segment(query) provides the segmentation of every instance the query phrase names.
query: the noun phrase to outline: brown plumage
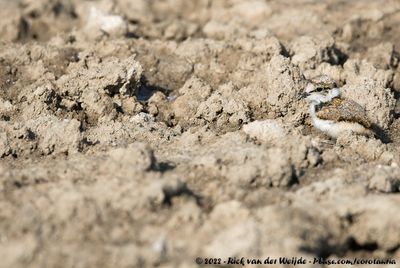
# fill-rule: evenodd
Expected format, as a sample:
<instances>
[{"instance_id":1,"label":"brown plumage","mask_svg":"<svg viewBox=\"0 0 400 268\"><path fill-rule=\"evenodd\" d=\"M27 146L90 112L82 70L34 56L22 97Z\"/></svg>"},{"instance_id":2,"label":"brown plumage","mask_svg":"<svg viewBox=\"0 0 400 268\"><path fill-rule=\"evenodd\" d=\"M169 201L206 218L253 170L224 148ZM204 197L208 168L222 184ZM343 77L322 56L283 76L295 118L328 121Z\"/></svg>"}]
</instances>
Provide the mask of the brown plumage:
<instances>
[{"instance_id":1,"label":"brown plumage","mask_svg":"<svg viewBox=\"0 0 400 268\"><path fill-rule=\"evenodd\" d=\"M334 98L333 100L327 103L322 104L316 112L317 117L321 119L327 120L338 121L344 121L358 123L365 127L369 129L371 127L371 123L367 117L364 108L360 105L352 100L348 100L340 98Z\"/></svg>"}]
</instances>

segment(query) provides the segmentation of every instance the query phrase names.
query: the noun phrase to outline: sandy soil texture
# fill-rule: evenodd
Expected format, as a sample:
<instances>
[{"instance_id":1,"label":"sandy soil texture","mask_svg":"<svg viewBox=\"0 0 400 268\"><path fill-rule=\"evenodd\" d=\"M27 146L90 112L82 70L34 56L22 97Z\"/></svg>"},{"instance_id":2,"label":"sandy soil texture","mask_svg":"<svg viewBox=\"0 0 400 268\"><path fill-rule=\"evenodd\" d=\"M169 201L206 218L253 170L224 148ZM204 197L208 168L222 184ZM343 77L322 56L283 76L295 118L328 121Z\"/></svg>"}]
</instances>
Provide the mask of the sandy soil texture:
<instances>
[{"instance_id":1,"label":"sandy soil texture","mask_svg":"<svg viewBox=\"0 0 400 268\"><path fill-rule=\"evenodd\" d=\"M159 0L105 0L101 1L61 0L0 0L0 267L198 267L194 258L258 257L349 258L395 258L400 266L400 53L400 2L395 0L324 0ZM311 126L306 102L298 98L310 78L323 74L333 77L342 89L343 96L357 102L366 109L368 118L382 130L383 139L344 134L334 141ZM307 264L300 267L329 267L322 264Z\"/></svg>"}]
</instances>

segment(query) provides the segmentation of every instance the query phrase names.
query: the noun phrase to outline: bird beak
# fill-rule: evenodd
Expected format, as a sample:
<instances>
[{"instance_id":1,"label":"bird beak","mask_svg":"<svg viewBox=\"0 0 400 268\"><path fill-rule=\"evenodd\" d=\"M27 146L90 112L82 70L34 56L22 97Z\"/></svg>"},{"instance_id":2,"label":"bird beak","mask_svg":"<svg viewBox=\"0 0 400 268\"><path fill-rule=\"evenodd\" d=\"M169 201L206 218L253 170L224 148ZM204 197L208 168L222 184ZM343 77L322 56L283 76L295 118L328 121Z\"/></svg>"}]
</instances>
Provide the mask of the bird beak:
<instances>
[{"instance_id":1,"label":"bird beak","mask_svg":"<svg viewBox=\"0 0 400 268\"><path fill-rule=\"evenodd\" d=\"M311 93L305 92L299 92L297 98L297 100L299 100L307 98L310 94Z\"/></svg>"},{"instance_id":2,"label":"bird beak","mask_svg":"<svg viewBox=\"0 0 400 268\"><path fill-rule=\"evenodd\" d=\"M304 99L308 97L309 95L310 97L311 91L312 93L315 89L315 85L311 84L313 83L308 83L306 87L302 90L304 91L298 93L298 100Z\"/></svg>"}]
</instances>

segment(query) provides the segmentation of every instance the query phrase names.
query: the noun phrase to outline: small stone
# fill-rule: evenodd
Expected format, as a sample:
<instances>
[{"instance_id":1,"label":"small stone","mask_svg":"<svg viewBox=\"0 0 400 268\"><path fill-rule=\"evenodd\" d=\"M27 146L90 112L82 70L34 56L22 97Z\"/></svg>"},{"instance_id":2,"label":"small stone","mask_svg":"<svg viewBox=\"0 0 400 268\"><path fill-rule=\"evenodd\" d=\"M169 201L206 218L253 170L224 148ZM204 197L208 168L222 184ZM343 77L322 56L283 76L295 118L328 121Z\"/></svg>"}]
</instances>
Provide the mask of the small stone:
<instances>
[{"instance_id":1,"label":"small stone","mask_svg":"<svg viewBox=\"0 0 400 268\"><path fill-rule=\"evenodd\" d=\"M260 237L261 233L260 229L257 225L253 220L246 220L243 222L235 225L225 230L216 235L212 242L205 248L205 253L207 256L219 258L226 259L230 257L249 256L258 256L260 249Z\"/></svg>"},{"instance_id":2,"label":"small stone","mask_svg":"<svg viewBox=\"0 0 400 268\"><path fill-rule=\"evenodd\" d=\"M299 66L302 70L313 69L323 62L327 62L333 65L339 64L344 56L336 47L333 38L325 36L312 37L306 36L302 36L294 41L291 48L291 52L294 54L292 58L292 63L297 66Z\"/></svg>"},{"instance_id":3,"label":"small stone","mask_svg":"<svg viewBox=\"0 0 400 268\"><path fill-rule=\"evenodd\" d=\"M266 142L274 142L282 140L286 135L286 130L283 124L277 120L265 120L263 121L255 121L250 123L243 126L243 131L252 138L256 138L258 140Z\"/></svg>"},{"instance_id":4,"label":"small stone","mask_svg":"<svg viewBox=\"0 0 400 268\"><path fill-rule=\"evenodd\" d=\"M97 7L93 5L91 5L88 12L87 23L84 28L85 32L92 38L96 38L103 33L115 37L119 36L123 36L127 31L127 25L121 16L108 14Z\"/></svg>"},{"instance_id":5,"label":"small stone","mask_svg":"<svg viewBox=\"0 0 400 268\"><path fill-rule=\"evenodd\" d=\"M151 148L146 144L137 142L132 144L125 148L119 148L115 149L110 152L110 162L107 168L113 168L117 174L122 172L123 174L130 175L131 171L136 171L134 170L143 171L148 171L154 166L156 161Z\"/></svg>"},{"instance_id":6,"label":"small stone","mask_svg":"<svg viewBox=\"0 0 400 268\"><path fill-rule=\"evenodd\" d=\"M213 223L214 227L218 228L222 228L232 224L245 218L249 217L250 213L246 207L240 202L235 200L231 200L223 203L221 203L214 207L214 208L210 215L210 219Z\"/></svg>"},{"instance_id":7,"label":"small stone","mask_svg":"<svg viewBox=\"0 0 400 268\"><path fill-rule=\"evenodd\" d=\"M0 132L0 158L1 158L5 156L9 153L10 148L9 145L8 137L6 132Z\"/></svg>"},{"instance_id":8,"label":"small stone","mask_svg":"<svg viewBox=\"0 0 400 268\"><path fill-rule=\"evenodd\" d=\"M272 11L270 7L265 1L261 0L251 0L249 1L243 1L239 2L232 7L232 10L234 14L240 18L246 23L252 25L256 25L260 23L267 17L272 13Z\"/></svg>"},{"instance_id":9,"label":"small stone","mask_svg":"<svg viewBox=\"0 0 400 268\"><path fill-rule=\"evenodd\" d=\"M376 190L387 193L399 192L400 190L400 168L396 167L388 166L378 166L370 180L369 185L368 187L371 189Z\"/></svg>"},{"instance_id":10,"label":"small stone","mask_svg":"<svg viewBox=\"0 0 400 268\"><path fill-rule=\"evenodd\" d=\"M369 61L373 64L375 68L386 69L388 69L392 67L397 67L398 62L398 58L395 57L394 53L394 45L390 43L383 43L368 49L368 51L366 54L368 62Z\"/></svg>"},{"instance_id":11,"label":"small stone","mask_svg":"<svg viewBox=\"0 0 400 268\"><path fill-rule=\"evenodd\" d=\"M179 89L180 96L177 97L172 103L172 108L176 117L181 120L187 121L195 116L197 110L202 101L206 100L211 93L211 87L203 81L197 77L193 77L186 81L182 88Z\"/></svg>"}]
</instances>

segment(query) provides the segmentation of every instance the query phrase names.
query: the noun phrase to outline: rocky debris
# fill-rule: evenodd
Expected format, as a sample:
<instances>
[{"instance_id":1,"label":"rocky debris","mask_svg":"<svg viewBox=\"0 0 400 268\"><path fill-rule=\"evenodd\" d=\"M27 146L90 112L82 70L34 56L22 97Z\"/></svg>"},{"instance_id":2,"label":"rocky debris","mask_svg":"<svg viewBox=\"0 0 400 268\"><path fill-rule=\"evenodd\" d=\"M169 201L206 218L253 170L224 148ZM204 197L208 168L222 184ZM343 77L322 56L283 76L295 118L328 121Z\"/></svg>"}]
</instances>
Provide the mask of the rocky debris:
<instances>
[{"instance_id":1,"label":"rocky debris","mask_svg":"<svg viewBox=\"0 0 400 268\"><path fill-rule=\"evenodd\" d=\"M116 58L108 58L104 60L94 59L89 56L87 60L83 54L85 63L72 66L68 69L68 73L62 76L57 82L57 92L60 96L62 104L71 109L83 109L89 122L106 121L117 118L119 112L130 115L134 115L143 109L134 96L139 87L142 73L142 68L138 62L134 60L134 57L129 58L122 61ZM88 64L91 66L88 70L84 64Z\"/></svg>"},{"instance_id":2,"label":"rocky debris","mask_svg":"<svg viewBox=\"0 0 400 268\"><path fill-rule=\"evenodd\" d=\"M12 241L11 243L2 243L0 246L0 257L2 257L2 264L5 267L10 267L17 266L21 263L27 263L31 262L35 255L35 251L36 251L39 243L36 238L32 235L28 235L20 239Z\"/></svg>"},{"instance_id":3,"label":"rocky debris","mask_svg":"<svg viewBox=\"0 0 400 268\"><path fill-rule=\"evenodd\" d=\"M205 229L209 228L212 231L224 230L229 226L231 226L238 222L242 219L250 217L250 213L248 209L240 202L236 200L230 200L216 205L210 214L210 223L208 226L204 226Z\"/></svg>"},{"instance_id":4,"label":"rocky debris","mask_svg":"<svg viewBox=\"0 0 400 268\"><path fill-rule=\"evenodd\" d=\"M382 155L386 150L386 146L378 139L368 139L364 137L360 137L349 134L344 134L337 139L337 144L343 147L342 153L342 157L350 156L350 155L354 156L355 155L369 161L375 161L380 159Z\"/></svg>"},{"instance_id":5,"label":"rocky debris","mask_svg":"<svg viewBox=\"0 0 400 268\"><path fill-rule=\"evenodd\" d=\"M1 132L0 137L0 157L3 157L9 155L11 152L9 145L9 143L8 136L6 132Z\"/></svg>"},{"instance_id":6,"label":"rocky debris","mask_svg":"<svg viewBox=\"0 0 400 268\"><path fill-rule=\"evenodd\" d=\"M117 0L119 9L119 13L120 12L131 21L135 21L144 22L151 21L152 17L152 16L149 12L151 7L150 3L145 0L137 0L131 1L121 0Z\"/></svg>"},{"instance_id":7,"label":"rocky debris","mask_svg":"<svg viewBox=\"0 0 400 268\"><path fill-rule=\"evenodd\" d=\"M21 13L16 3L12 3L0 2L0 16L3 18L0 23L0 36L2 36L2 42L10 42L17 41L20 36L24 34L26 28L24 27L26 22L22 18ZM7 12L13 12L16 16L7 16Z\"/></svg>"},{"instance_id":8,"label":"rocky debris","mask_svg":"<svg viewBox=\"0 0 400 268\"><path fill-rule=\"evenodd\" d=\"M347 61L344 66L346 78L346 85L341 88L342 96L354 100L363 106L366 110L367 114L373 123L386 130L393 120L393 113L395 106L395 99L389 88L386 87L392 77L389 70L386 72L375 69L372 65L366 62Z\"/></svg>"},{"instance_id":9,"label":"rocky debris","mask_svg":"<svg viewBox=\"0 0 400 268\"><path fill-rule=\"evenodd\" d=\"M78 152L80 148L80 144L82 137L80 130L80 122L76 120L60 120L56 117L52 116L44 116L36 119L28 121L23 125L17 123L13 124L8 123L3 124L2 143L3 144L1 152L2 156L12 155L15 157L27 155L37 152L43 155L56 154L69 154ZM66 133L68 138L65 137Z\"/></svg>"},{"instance_id":10,"label":"rocky debris","mask_svg":"<svg viewBox=\"0 0 400 268\"><path fill-rule=\"evenodd\" d=\"M263 1L253 0L251 1L239 1L226 4L213 3L212 6L213 7L210 19L203 27L203 33L209 38L220 39L233 39L239 36L246 36L248 32L245 26L250 27L257 27L265 17L271 14L271 9L268 4Z\"/></svg>"},{"instance_id":11,"label":"rocky debris","mask_svg":"<svg viewBox=\"0 0 400 268\"><path fill-rule=\"evenodd\" d=\"M68 154L73 153L78 151L80 142L82 137L80 130L80 122L77 120L60 120L53 118L43 117L33 121L34 122L27 122L27 126L32 130L33 136L37 136L39 140L38 148L45 154L58 153L64 153Z\"/></svg>"},{"instance_id":12,"label":"rocky debris","mask_svg":"<svg viewBox=\"0 0 400 268\"><path fill-rule=\"evenodd\" d=\"M398 199L394 196L390 197L381 195L367 195L368 190L377 191L386 191L391 190L390 177L396 177L388 174L389 170L394 171L396 167L377 167L368 167L369 170L376 170L371 179L363 179L359 176L365 176L366 168L360 169L361 173L350 173L344 170L337 170L332 178L323 183L317 182L299 191L298 196L294 200L297 204L306 198L308 203L311 197L318 199L322 207L330 206L333 202L335 205L335 209L333 209L346 228L343 231L343 237L347 237L341 246L346 247L370 247L375 245L383 250L390 251L390 248L397 247L399 242L394 239L386 237L382 238L377 236L382 227L392 231L396 219L388 215L395 215L395 208L390 205ZM347 244L346 240L353 241L352 244ZM341 197L336 196L339 192ZM310 190L318 195L312 194ZM365 204L365 200L370 201ZM323 199L319 198L324 195ZM351 204L348 200L352 200Z\"/></svg>"},{"instance_id":13,"label":"rocky debris","mask_svg":"<svg viewBox=\"0 0 400 268\"><path fill-rule=\"evenodd\" d=\"M209 38L220 40L231 38L236 34L240 36L242 36L246 34L245 29L241 27L239 23L235 21L229 22L226 23L215 20L210 20L203 28L202 30L205 35Z\"/></svg>"},{"instance_id":14,"label":"rocky debris","mask_svg":"<svg viewBox=\"0 0 400 268\"><path fill-rule=\"evenodd\" d=\"M135 61L134 56L124 60L112 57L103 60L90 55L81 54L83 61L76 65L70 67L67 74L61 77L57 82L59 87L62 92L68 91L70 95L74 95L84 91L88 87L87 91L96 91L100 93L106 93L111 96L118 94L133 94L139 85L142 73L142 68L139 63ZM80 81L81 79L75 79L79 77L85 77L84 81ZM74 85L73 82L79 82L83 85ZM85 67L86 63L90 66Z\"/></svg>"},{"instance_id":15,"label":"rocky debris","mask_svg":"<svg viewBox=\"0 0 400 268\"><path fill-rule=\"evenodd\" d=\"M369 188L375 190L387 193L399 192L400 190L400 170L398 167L394 166L378 166L378 167L374 172L370 180Z\"/></svg>"},{"instance_id":16,"label":"rocky debris","mask_svg":"<svg viewBox=\"0 0 400 268\"><path fill-rule=\"evenodd\" d=\"M253 0L249 1L243 1L235 3L229 11L233 13L232 16L239 17L245 22L252 26L257 25L262 22L265 17L271 15L272 11L269 5L263 1L257 0Z\"/></svg>"},{"instance_id":17,"label":"rocky debris","mask_svg":"<svg viewBox=\"0 0 400 268\"><path fill-rule=\"evenodd\" d=\"M292 40L293 38L305 35L312 35L314 36L329 32L330 25L327 27L323 27L323 19L312 9L302 10L297 6L293 6L285 9L278 12L273 12L271 15L265 22L266 27L273 33L280 38L284 40ZM285 27L283 29L282 26L281 21L286 21Z\"/></svg>"},{"instance_id":18,"label":"rocky debris","mask_svg":"<svg viewBox=\"0 0 400 268\"><path fill-rule=\"evenodd\" d=\"M211 94L212 88L199 78L193 77L189 79L179 91L180 96L175 99L171 105L176 119L178 120L182 126L191 122L188 120L193 120L201 103L205 101Z\"/></svg>"},{"instance_id":19,"label":"rocky debris","mask_svg":"<svg viewBox=\"0 0 400 268\"><path fill-rule=\"evenodd\" d=\"M388 251L399 246L399 241L395 238L398 234L396 227L398 209L393 204L398 201L398 198L394 197L383 198L378 196L373 196L362 199L355 200L350 210L353 218L353 222L349 230L350 235L352 236L358 245L376 245L383 250ZM383 235L380 231L384 229L386 230ZM368 206L363 202L368 201Z\"/></svg>"},{"instance_id":20,"label":"rocky debris","mask_svg":"<svg viewBox=\"0 0 400 268\"><path fill-rule=\"evenodd\" d=\"M302 91L302 88L304 81L299 70L291 64L289 59L282 56L274 56L268 65L266 72L267 77L271 77L267 81L267 88L268 92L266 95L266 102L272 112L274 113L275 117L284 116L290 112L292 112L300 91Z\"/></svg>"},{"instance_id":21,"label":"rocky debris","mask_svg":"<svg viewBox=\"0 0 400 268\"><path fill-rule=\"evenodd\" d=\"M113 150L109 153L110 157L109 162L111 163L104 165L108 168L108 172L110 172L110 167L115 168L111 172L115 174L115 175L120 174L127 177L134 175L136 172L134 171L148 171L157 166L153 152L149 146L145 144L139 143L134 143L125 148L118 148Z\"/></svg>"},{"instance_id":22,"label":"rocky debris","mask_svg":"<svg viewBox=\"0 0 400 268\"><path fill-rule=\"evenodd\" d=\"M221 86L218 91L214 92L209 98L199 105L195 117L205 120L209 124L215 124L216 128L219 129L233 128L234 129L240 127L244 123L250 122L250 111L245 102L241 100L240 96L235 87L231 84L227 84Z\"/></svg>"},{"instance_id":23,"label":"rocky debris","mask_svg":"<svg viewBox=\"0 0 400 268\"><path fill-rule=\"evenodd\" d=\"M345 83L344 71L342 67L337 65L332 65L326 62L323 62L316 67L316 69L310 69L306 70L303 72L304 76L308 79L322 75L326 75L333 79L339 87L340 86Z\"/></svg>"},{"instance_id":24,"label":"rocky debris","mask_svg":"<svg viewBox=\"0 0 400 268\"><path fill-rule=\"evenodd\" d=\"M260 228L256 225L254 221L248 220L237 224L220 232L209 245L207 245L204 251L205 255L217 258L227 259L230 257L241 257L243 254L247 256L258 256L260 253Z\"/></svg>"},{"instance_id":25,"label":"rocky debris","mask_svg":"<svg viewBox=\"0 0 400 268\"><path fill-rule=\"evenodd\" d=\"M321 163L322 160L320 152L322 151L322 146L318 140L313 140L305 138L296 130L293 130L293 126L284 123L277 120L266 120L262 121L255 121L243 127L244 132L257 141L265 144L271 146L271 145L276 146L284 151L289 152L291 162L294 164L294 169L296 174L301 173L303 169L311 166L315 166Z\"/></svg>"},{"instance_id":26,"label":"rocky debris","mask_svg":"<svg viewBox=\"0 0 400 268\"><path fill-rule=\"evenodd\" d=\"M94 39L101 37L101 35L105 34L112 37L119 37L123 36L127 34L128 28L127 24L121 16L109 14L95 5L91 4L79 15L86 18L86 23L83 29L85 36Z\"/></svg>"},{"instance_id":27,"label":"rocky debris","mask_svg":"<svg viewBox=\"0 0 400 268\"><path fill-rule=\"evenodd\" d=\"M332 65L337 65L343 62L346 58L344 54L336 47L334 39L330 37L324 36L319 36L318 38L314 38L309 36L302 36L292 42L292 46L290 50L291 54L293 54L292 59L292 63L297 66L299 66L301 70L314 69L319 65L324 62L326 62Z\"/></svg>"},{"instance_id":28,"label":"rocky debris","mask_svg":"<svg viewBox=\"0 0 400 268\"><path fill-rule=\"evenodd\" d=\"M189 146L197 148L198 152L194 158L189 163L194 168L204 171L218 177L222 176L223 178L237 187L263 186L264 187L287 187L296 182L296 174L305 167L309 165L307 158L308 150L306 145L294 146L289 145L286 147L282 145L268 148L268 146L260 147L244 141L242 136L237 134L227 133L216 141L214 141L211 147L203 150L201 145L191 143L183 146ZM193 135L194 140L198 134L186 134Z\"/></svg>"},{"instance_id":29,"label":"rocky debris","mask_svg":"<svg viewBox=\"0 0 400 268\"><path fill-rule=\"evenodd\" d=\"M286 138L288 131L288 127L283 124L277 120L268 119L270 120L258 121L254 121L250 123L243 126L243 131L247 134L252 138L256 138L258 140L269 143L279 143Z\"/></svg>"},{"instance_id":30,"label":"rocky debris","mask_svg":"<svg viewBox=\"0 0 400 268\"><path fill-rule=\"evenodd\" d=\"M260 219L262 228L261 232L268 235L262 237L262 244L263 251L268 250L272 256L278 256L283 253L288 252L292 252L292 254L303 256L309 254L324 255L337 250L341 247L341 243L340 239L333 239L333 236L337 238L341 231L340 221L337 218L333 219L321 207L312 209L313 204L305 200L299 200L291 206L283 205L267 206L257 210L257 218ZM284 237L284 240L276 240L278 237ZM275 241L275 246L272 245L271 241Z\"/></svg>"},{"instance_id":31,"label":"rocky debris","mask_svg":"<svg viewBox=\"0 0 400 268\"><path fill-rule=\"evenodd\" d=\"M328 175L325 181L321 182L320 181L314 182L298 190L296 193L300 198L321 200L325 198L326 199L335 199L335 196L339 193L347 197L343 198L348 200L348 195L351 194L355 196L364 196L366 193L366 186L360 183L356 183L352 184L352 188L353 189L349 190L349 184L351 184L351 180L347 174L341 169L336 169L330 172L333 174L329 176Z\"/></svg>"},{"instance_id":32,"label":"rocky debris","mask_svg":"<svg viewBox=\"0 0 400 268\"><path fill-rule=\"evenodd\" d=\"M390 43L383 43L369 49L367 53L367 60L373 64L375 68L379 69L383 69L396 68L398 65L399 56L398 54L394 49L394 45Z\"/></svg>"}]
</instances>

